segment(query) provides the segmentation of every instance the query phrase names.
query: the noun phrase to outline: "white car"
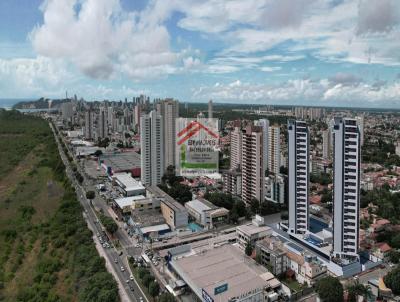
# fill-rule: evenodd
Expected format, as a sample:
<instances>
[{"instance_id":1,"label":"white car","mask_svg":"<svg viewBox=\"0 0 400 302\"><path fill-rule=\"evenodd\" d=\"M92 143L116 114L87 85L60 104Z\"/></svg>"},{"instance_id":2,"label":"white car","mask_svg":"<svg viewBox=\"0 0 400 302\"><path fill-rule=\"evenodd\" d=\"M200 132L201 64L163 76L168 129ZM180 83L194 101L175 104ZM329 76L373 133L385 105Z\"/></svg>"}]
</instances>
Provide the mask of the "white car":
<instances>
[{"instance_id":1,"label":"white car","mask_svg":"<svg viewBox=\"0 0 400 302\"><path fill-rule=\"evenodd\" d=\"M121 271L124 272L125 270L123 266L121 266Z\"/></svg>"},{"instance_id":2,"label":"white car","mask_svg":"<svg viewBox=\"0 0 400 302\"><path fill-rule=\"evenodd\" d=\"M133 275L130 275L130 280L132 280L133 282L134 278Z\"/></svg>"}]
</instances>

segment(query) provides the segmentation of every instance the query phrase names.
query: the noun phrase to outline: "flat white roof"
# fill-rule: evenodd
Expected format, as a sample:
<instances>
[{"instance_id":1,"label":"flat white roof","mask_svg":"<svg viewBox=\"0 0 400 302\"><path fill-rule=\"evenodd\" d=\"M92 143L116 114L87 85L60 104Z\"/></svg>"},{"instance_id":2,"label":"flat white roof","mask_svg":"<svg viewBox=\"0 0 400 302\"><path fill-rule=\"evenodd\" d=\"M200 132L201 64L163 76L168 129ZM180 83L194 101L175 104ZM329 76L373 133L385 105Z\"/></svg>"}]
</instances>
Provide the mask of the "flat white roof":
<instances>
[{"instance_id":1,"label":"flat white roof","mask_svg":"<svg viewBox=\"0 0 400 302\"><path fill-rule=\"evenodd\" d=\"M212 209L204 203L199 200L195 199L196 200L189 201L184 205L188 207L189 207L196 211L196 212L201 213L205 211Z\"/></svg>"},{"instance_id":2,"label":"flat white roof","mask_svg":"<svg viewBox=\"0 0 400 302\"><path fill-rule=\"evenodd\" d=\"M248 223L250 224L241 225L236 227L236 230L238 230L245 234L250 236L261 232L266 232L271 231L272 234L272 229L268 226L257 226L252 223Z\"/></svg>"},{"instance_id":3,"label":"flat white roof","mask_svg":"<svg viewBox=\"0 0 400 302\"><path fill-rule=\"evenodd\" d=\"M118 198L114 200L121 209L127 206L130 206L134 204L136 200L146 199L146 197L142 195L137 195L139 196L134 196L128 197Z\"/></svg>"},{"instance_id":4,"label":"flat white roof","mask_svg":"<svg viewBox=\"0 0 400 302\"><path fill-rule=\"evenodd\" d=\"M259 276L265 271L257 271L255 267L244 261L242 253L235 247L231 245L223 245L223 246L192 255L173 258L171 263L174 268L186 283L196 292L198 296L201 296L201 290L204 289L208 294L212 298L216 301L227 301L230 299L255 290L262 292L263 288L268 283ZM227 283L227 290L219 295L214 295L215 288Z\"/></svg>"},{"instance_id":5,"label":"flat white roof","mask_svg":"<svg viewBox=\"0 0 400 302\"><path fill-rule=\"evenodd\" d=\"M141 232L144 234L146 233L157 232L165 230L169 230L171 228L166 224L160 224L162 225L157 225L145 227L141 228Z\"/></svg>"},{"instance_id":6,"label":"flat white roof","mask_svg":"<svg viewBox=\"0 0 400 302\"><path fill-rule=\"evenodd\" d=\"M129 173L117 173L113 175L113 176L122 187L125 191L138 190L143 189L141 190L145 190L145 188L140 181L135 180Z\"/></svg>"}]
</instances>

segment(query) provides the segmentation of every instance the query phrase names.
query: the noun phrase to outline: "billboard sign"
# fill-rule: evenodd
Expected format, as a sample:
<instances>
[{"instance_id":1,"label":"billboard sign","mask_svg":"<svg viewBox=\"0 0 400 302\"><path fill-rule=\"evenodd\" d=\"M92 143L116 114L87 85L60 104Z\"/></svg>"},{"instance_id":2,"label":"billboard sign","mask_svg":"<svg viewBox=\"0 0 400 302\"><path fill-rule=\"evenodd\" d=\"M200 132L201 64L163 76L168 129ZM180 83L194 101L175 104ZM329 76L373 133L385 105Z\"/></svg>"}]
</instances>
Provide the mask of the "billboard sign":
<instances>
[{"instance_id":1,"label":"billboard sign","mask_svg":"<svg viewBox=\"0 0 400 302\"><path fill-rule=\"evenodd\" d=\"M199 118L195 119L185 118L178 118L176 121L176 127L177 131L176 138L176 155L177 153L176 168L177 174L181 176L190 177L204 176L218 172L219 150L218 119Z\"/></svg>"},{"instance_id":2,"label":"billboard sign","mask_svg":"<svg viewBox=\"0 0 400 302\"><path fill-rule=\"evenodd\" d=\"M228 289L228 284L226 283L224 284L223 284L219 286L214 288L214 294L215 296L222 293L227 291Z\"/></svg>"}]
</instances>

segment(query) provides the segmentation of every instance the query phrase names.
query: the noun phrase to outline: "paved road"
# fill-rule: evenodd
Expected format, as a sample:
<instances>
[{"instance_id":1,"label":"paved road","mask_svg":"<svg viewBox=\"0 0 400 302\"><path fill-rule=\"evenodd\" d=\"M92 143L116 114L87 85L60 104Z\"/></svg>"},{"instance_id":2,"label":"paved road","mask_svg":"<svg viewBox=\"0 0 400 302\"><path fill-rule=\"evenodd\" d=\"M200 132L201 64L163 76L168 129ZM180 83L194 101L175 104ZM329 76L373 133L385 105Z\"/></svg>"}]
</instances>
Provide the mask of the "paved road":
<instances>
[{"instance_id":1,"label":"paved road","mask_svg":"<svg viewBox=\"0 0 400 302\"><path fill-rule=\"evenodd\" d=\"M146 302L147 299L135 281L125 282L130 279L130 271L128 268L128 264L125 255L119 256L117 252L114 248L104 248L103 250L104 254L107 258L106 260L111 266L113 275L117 277L117 281L120 287L124 290L125 294L129 301L140 301L141 296ZM102 234L102 228L101 224L97 222L98 220L97 216L86 197L85 191L78 183L75 177L69 162L66 157L62 148L59 140L51 124L51 126L59 148L60 155L66 167L66 172L69 179L76 189L77 197L84 209L86 219L91 229L98 233ZM123 273L121 270L121 265L126 269ZM117 258L118 263L113 262ZM96 236L95 240L99 240ZM133 291L129 288L133 288ZM125 238L121 240L127 239ZM100 245L102 249L102 245Z\"/></svg>"}]
</instances>

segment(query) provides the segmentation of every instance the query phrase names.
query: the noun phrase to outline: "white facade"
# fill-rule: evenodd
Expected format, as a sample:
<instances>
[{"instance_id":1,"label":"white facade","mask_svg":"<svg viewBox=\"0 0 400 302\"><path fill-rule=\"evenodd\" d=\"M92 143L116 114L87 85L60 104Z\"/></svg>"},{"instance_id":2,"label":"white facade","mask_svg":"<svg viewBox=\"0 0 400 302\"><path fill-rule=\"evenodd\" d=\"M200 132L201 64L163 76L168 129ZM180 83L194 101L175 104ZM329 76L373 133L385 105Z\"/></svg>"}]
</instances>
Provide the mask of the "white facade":
<instances>
[{"instance_id":1,"label":"white facade","mask_svg":"<svg viewBox=\"0 0 400 302\"><path fill-rule=\"evenodd\" d=\"M360 181L360 162L361 158L360 149L360 132L355 119L343 118L335 118L333 127L334 169L333 183L334 185L333 198L334 202L333 207L333 256L339 258L347 258L358 257L359 229Z\"/></svg>"},{"instance_id":2,"label":"white facade","mask_svg":"<svg viewBox=\"0 0 400 302\"><path fill-rule=\"evenodd\" d=\"M289 201L289 232L293 234L303 234L309 229L309 205L308 201L309 191L309 132L307 124L302 121L289 121L288 126L288 157L289 197L288 195Z\"/></svg>"},{"instance_id":3,"label":"white facade","mask_svg":"<svg viewBox=\"0 0 400 302\"><path fill-rule=\"evenodd\" d=\"M160 101L156 104L156 109L158 114L161 115L163 126L164 148L163 147L164 157L164 165L166 169L169 165L175 166L176 150L176 119L179 115L179 101L171 99L168 99Z\"/></svg>"},{"instance_id":4,"label":"white facade","mask_svg":"<svg viewBox=\"0 0 400 302\"><path fill-rule=\"evenodd\" d=\"M140 124L141 150L141 180L143 184L148 186L153 185L157 185L161 183L161 179L164 173L164 164L163 141L164 143L163 134L163 126L161 116L156 113L156 111L151 111L150 113L141 117Z\"/></svg>"},{"instance_id":5,"label":"white facade","mask_svg":"<svg viewBox=\"0 0 400 302\"><path fill-rule=\"evenodd\" d=\"M268 170L268 155L269 147L268 149L269 135L269 128L270 124L268 119L261 119L254 121L254 123L257 126L261 126L263 130L263 153L264 171Z\"/></svg>"},{"instance_id":6,"label":"white facade","mask_svg":"<svg viewBox=\"0 0 400 302\"><path fill-rule=\"evenodd\" d=\"M270 128L269 126L268 143L268 168L269 172L274 173L275 175L279 174L280 166L280 161L281 157L280 152L280 127L278 126L271 126Z\"/></svg>"}]
</instances>

